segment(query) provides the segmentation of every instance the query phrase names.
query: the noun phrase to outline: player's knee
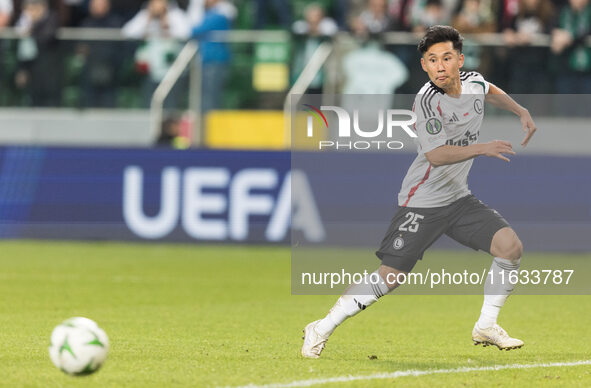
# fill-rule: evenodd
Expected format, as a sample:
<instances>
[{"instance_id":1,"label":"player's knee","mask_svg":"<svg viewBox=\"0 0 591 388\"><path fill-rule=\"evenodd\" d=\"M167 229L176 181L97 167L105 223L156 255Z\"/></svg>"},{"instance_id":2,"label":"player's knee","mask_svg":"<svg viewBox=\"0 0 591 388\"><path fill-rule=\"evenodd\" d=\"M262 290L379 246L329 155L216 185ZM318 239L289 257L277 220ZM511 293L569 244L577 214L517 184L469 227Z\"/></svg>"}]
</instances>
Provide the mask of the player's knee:
<instances>
[{"instance_id":1,"label":"player's knee","mask_svg":"<svg viewBox=\"0 0 591 388\"><path fill-rule=\"evenodd\" d=\"M523 245L515 232L510 228L503 228L496 233L492 241L491 252L494 256L513 261L519 260L521 258L523 251Z\"/></svg>"},{"instance_id":2,"label":"player's knee","mask_svg":"<svg viewBox=\"0 0 591 388\"><path fill-rule=\"evenodd\" d=\"M502 244L501 253L501 257L513 261L519 260L521 258L523 251L523 246L519 238L515 234L512 238L508 239Z\"/></svg>"},{"instance_id":3,"label":"player's knee","mask_svg":"<svg viewBox=\"0 0 591 388\"><path fill-rule=\"evenodd\" d=\"M515 238L513 242L513 246L510 259L514 261L518 260L522 257L523 251L523 245L519 238L516 235Z\"/></svg>"}]
</instances>

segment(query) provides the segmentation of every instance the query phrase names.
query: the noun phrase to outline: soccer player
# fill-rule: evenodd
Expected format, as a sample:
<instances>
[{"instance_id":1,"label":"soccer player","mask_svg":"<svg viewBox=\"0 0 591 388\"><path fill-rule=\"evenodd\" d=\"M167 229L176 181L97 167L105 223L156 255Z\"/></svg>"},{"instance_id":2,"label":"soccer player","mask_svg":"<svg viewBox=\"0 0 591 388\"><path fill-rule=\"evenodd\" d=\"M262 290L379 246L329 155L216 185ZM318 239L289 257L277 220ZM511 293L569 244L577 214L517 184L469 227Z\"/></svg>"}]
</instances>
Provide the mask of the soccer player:
<instances>
[{"instance_id":1,"label":"soccer player","mask_svg":"<svg viewBox=\"0 0 591 388\"><path fill-rule=\"evenodd\" d=\"M516 114L520 119L525 135L521 145L525 147L537 129L528 111L500 89L487 81L477 72L463 72L462 38L456 29L448 26L434 26L428 29L418 46L423 70L428 74L430 81L424 85L416 97L413 108L418 118L414 128L417 134L418 154L405 176L398 198L399 207L376 255L381 259L381 266L362 283L353 285L339 298L326 317L308 324L304 330L304 342L301 353L304 357L319 358L329 337L342 322L360 312L397 287L396 275L411 271L426 249L444 233L467 247L490 253L494 258L484 286L484 300L480 316L471 334L475 345L495 345L500 349L514 349L523 346L523 341L511 337L497 323L498 313L515 286L508 279L507 272L519 269L523 246L514 231L499 213L485 205L473 196L467 186L467 177L474 158L480 156L494 157L509 162L507 155L515 155L510 142L500 141L478 144L479 131L483 118L484 100ZM371 281L372 277L380 282Z\"/></svg>"}]
</instances>

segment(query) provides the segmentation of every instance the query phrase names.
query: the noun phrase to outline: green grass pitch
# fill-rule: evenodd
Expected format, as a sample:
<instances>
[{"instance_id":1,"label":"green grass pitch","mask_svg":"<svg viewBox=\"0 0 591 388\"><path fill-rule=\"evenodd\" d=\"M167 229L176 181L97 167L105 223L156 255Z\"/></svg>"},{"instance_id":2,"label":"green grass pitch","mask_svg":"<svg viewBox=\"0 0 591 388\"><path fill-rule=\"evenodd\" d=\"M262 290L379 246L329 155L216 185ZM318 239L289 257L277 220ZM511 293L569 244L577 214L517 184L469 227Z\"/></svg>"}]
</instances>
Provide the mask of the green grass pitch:
<instances>
[{"instance_id":1,"label":"green grass pitch","mask_svg":"<svg viewBox=\"0 0 591 388\"><path fill-rule=\"evenodd\" d=\"M508 352L473 346L470 339L471 330L480 310L482 296L388 296L355 318L344 323L331 338L321 359L309 360L300 358L301 330L305 324L324 315L335 300L335 296L291 296L290 291L290 250L282 247L223 246L7 241L0 243L0 387L191 387L257 385L352 375L357 376L408 370L429 370L516 364L567 362L591 359L591 296L513 296L501 312L500 323L527 344L523 349ZM591 366L577 366L438 374L328 384L324 386L380 387L384 385L430 387L486 386L553 387L591 387ZM52 365L47 354L50 333L55 325L72 316L85 316L97 321L110 337L111 348L108 360L100 371L88 377L68 377Z\"/></svg>"}]
</instances>

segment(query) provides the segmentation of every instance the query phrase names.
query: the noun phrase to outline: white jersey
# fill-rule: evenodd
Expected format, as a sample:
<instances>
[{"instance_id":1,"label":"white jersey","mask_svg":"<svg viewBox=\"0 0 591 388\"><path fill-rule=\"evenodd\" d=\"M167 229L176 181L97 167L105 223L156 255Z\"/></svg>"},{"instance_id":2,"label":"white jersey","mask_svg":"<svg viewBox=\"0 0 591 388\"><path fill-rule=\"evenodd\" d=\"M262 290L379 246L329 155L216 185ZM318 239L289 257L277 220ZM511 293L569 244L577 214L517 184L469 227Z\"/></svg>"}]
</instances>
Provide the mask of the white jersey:
<instances>
[{"instance_id":1,"label":"white jersey","mask_svg":"<svg viewBox=\"0 0 591 388\"><path fill-rule=\"evenodd\" d=\"M414 129L418 136L415 140L418 154L404 178L398 200L400 206L427 208L445 206L471 193L467 184L468 174L472 164L472 159L463 162L435 167L431 165L424 154L442 145L452 145L465 146L477 143L484 112L484 99L489 90L489 83L477 72L460 72L462 92L459 98L451 97L431 82L426 83L416 96L413 109L418 117Z\"/></svg>"}]
</instances>

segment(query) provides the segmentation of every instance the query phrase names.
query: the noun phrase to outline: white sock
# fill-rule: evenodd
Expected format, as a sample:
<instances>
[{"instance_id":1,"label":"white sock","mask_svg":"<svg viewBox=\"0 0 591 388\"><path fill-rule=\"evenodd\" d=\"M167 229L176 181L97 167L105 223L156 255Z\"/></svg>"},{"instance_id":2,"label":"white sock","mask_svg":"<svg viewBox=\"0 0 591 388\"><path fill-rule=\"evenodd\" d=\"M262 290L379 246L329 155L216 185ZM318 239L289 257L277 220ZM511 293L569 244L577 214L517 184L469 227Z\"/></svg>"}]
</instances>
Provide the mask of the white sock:
<instances>
[{"instance_id":1,"label":"white sock","mask_svg":"<svg viewBox=\"0 0 591 388\"><path fill-rule=\"evenodd\" d=\"M329 335L333 333L337 326L350 317L355 315L377 301L381 297L389 292L388 286L377 271L365 276L364 281L359 284L354 284L339 298L326 317L319 322L316 327L316 331L322 335ZM372 283L377 280L376 284Z\"/></svg>"},{"instance_id":2,"label":"white sock","mask_svg":"<svg viewBox=\"0 0 591 388\"><path fill-rule=\"evenodd\" d=\"M497 319L501 308L514 288L515 284L509 281L515 277L509 275L510 271L518 271L520 267L520 259L516 261L495 257L492 263L489 273L485 282L484 291L484 300L480 316L478 322L478 326L483 329L490 327L497 323Z\"/></svg>"}]
</instances>

